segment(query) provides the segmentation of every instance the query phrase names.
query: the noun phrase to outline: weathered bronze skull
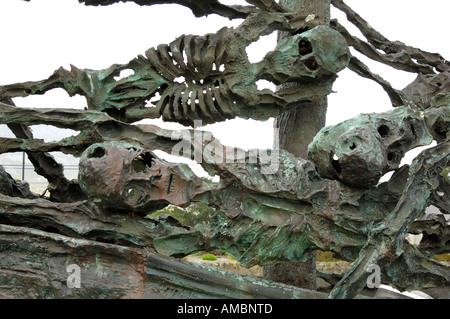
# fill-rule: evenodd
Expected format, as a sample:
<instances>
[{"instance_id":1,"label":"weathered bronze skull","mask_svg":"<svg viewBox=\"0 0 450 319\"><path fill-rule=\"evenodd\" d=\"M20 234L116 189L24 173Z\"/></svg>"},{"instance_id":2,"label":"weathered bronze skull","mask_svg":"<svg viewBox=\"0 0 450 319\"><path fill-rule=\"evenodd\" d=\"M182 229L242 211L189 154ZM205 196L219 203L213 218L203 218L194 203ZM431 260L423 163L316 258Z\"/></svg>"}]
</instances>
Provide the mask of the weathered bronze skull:
<instances>
[{"instance_id":1,"label":"weathered bronze skull","mask_svg":"<svg viewBox=\"0 0 450 319\"><path fill-rule=\"evenodd\" d=\"M308 148L308 158L314 162L319 172L323 177L340 180L349 185L366 188L375 186L384 174L398 168L406 152L416 147L429 144L434 140L427 126L423 112L406 107L400 107L391 112L368 114L363 114L334 126L324 127L316 136Z\"/></svg>"},{"instance_id":2,"label":"weathered bronze skull","mask_svg":"<svg viewBox=\"0 0 450 319\"><path fill-rule=\"evenodd\" d=\"M281 83L292 81L302 82L317 78L322 78L327 77L334 78L337 73L347 67L350 59L350 54L347 43L342 35L335 30L329 27L320 25L302 33L289 37L285 37L280 41L275 50L268 53L265 58L267 65L267 74L271 77L274 82Z\"/></svg>"},{"instance_id":3,"label":"weathered bronze skull","mask_svg":"<svg viewBox=\"0 0 450 319\"><path fill-rule=\"evenodd\" d=\"M124 142L94 143L82 154L79 165L79 180L82 190L92 197L100 199L103 206L119 210L125 210L134 212L147 213L164 207L171 204L183 207L188 205L191 199L203 185L203 181L194 175L187 164L178 164L170 163L157 157L154 153Z\"/></svg>"}]
</instances>

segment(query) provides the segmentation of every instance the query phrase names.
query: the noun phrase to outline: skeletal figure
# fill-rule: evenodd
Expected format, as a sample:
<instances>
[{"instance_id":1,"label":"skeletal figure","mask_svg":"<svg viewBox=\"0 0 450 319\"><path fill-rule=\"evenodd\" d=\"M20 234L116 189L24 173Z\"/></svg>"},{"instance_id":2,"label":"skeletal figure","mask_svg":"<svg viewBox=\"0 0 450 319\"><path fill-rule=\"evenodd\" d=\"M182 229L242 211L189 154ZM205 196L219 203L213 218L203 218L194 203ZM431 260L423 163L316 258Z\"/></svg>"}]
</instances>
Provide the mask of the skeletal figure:
<instances>
[{"instance_id":1,"label":"skeletal figure","mask_svg":"<svg viewBox=\"0 0 450 319\"><path fill-rule=\"evenodd\" d=\"M170 204L184 207L193 202L204 202L216 207L217 211L212 218L212 225L202 234L196 226L188 232L184 229L168 237L155 240L155 246L166 254L189 253L188 249L202 249L206 241L212 247L226 249L242 262L251 265L269 263L275 259L288 261L292 258L300 258L304 250L323 245L332 245L337 252L343 247L351 251L356 246L362 245L364 241L354 239L356 235L353 229L347 229L336 234L332 223L340 223L339 219L342 214L340 207L343 199L359 200L364 191L355 192L350 188L338 182L320 178L312 162L292 155L284 151L280 152L280 169L272 175L264 175L261 171L261 163L252 163L248 157L241 163L212 163L222 180L218 183L206 183L195 175L187 164L171 163L157 157L153 152L123 141L112 141L92 145L84 151L80 159L78 178L83 191L109 214L131 212L140 217ZM378 220L386 214L387 208L382 204L371 213L363 215L372 222ZM356 206L346 208L345 212L347 220L362 217ZM196 238L187 248L183 239L177 244L175 239L186 235ZM266 244L271 241L286 243L276 247ZM329 207L323 212L318 208L323 206ZM255 237L255 242L247 241L249 237ZM315 238L309 234L318 232ZM338 198L331 194L341 194Z\"/></svg>"},{"instance_id":2,"label":"skeletal figure","mask_svg":"<svg viewBox=\"0 0 450 319\"><path fill-rule=\"evenodd\" d=\"M411 203L411 198L428 198L441 183L439 174L450 162L450 143L446 142L422 153L407 173L396 175L378 188L366 189L350 187L341 182L320 177L313 163L280 150L280 169L272 175L261 174L261 163L252 163L247 156L244 162L234 163L212 163L210 168L222 177L219 183L207 183L196 177L186 164L173 164L157 158L154 153L135 144L119 141L93 144L85 150L80 161L79 179L83 190L97 202L103 211L109 215L134 212L142 216L168 204L185 206L191 202L204 202L216 208L209 224L198 224L192 227L171 227L169 232L152 237L153 248L160 254L180 256L201 250L224 249L246 267L283 262L304 260L307 251L315 249L331 250L335 256L361 265L362 271L357 273L353 267L346 275L359 280L365 280L367 264L375 263L381 266L383 278L401 288L415 288L418 267L426 263L431 270L429 280L441 285L449 283L448 267L431 261L405 240L404 235L410 224L426 210L426 200ZM154 221L154 231L164 226L167 221L163 218ZM342 281L336 287L344 289L352 284ZM381 195L384 199L375 202L370 199ZM403 250L401 254L395 254L399 247Z\"/></svg>"},{"instance_id":3,"label":"skeletal figure","mask_svg":"<svg viewBox=\"0 0 450 319\"><path fill-rule=\"evenodd\" d=\"M140 55L126 64L115 64L108 68L100 71L82 70L72 66L70 71L60 68L46 80L7 85L0 88L0 97L15 97L33 94L42 94L54 88L64 88L70 96L77 94L85 96L89 109L102 111L119 120L126 122L132 122L146 118L161 118L166 121L174 121L186 125L192 125L194 120L202 120L204 124L231 119L237 117L264 120L277 115L295 102L304 100L308 101L329 94L337 73L348 65L350 55L345 39L336 31L326 26L318 26L284 39L280 41L274 51L268 52L263 60L257 63L250 63L246 51L246 47L263 35L269 34L275 30L291 30L286 14L261 12L251 15L237 28L223 28L216 33L202 36L182 35L169 44L162 44L145 52L145 57ZM256 82L261 79L271 81L277 85L287 82L301 82L301 88L285 89L275 93L268 89L258 90ZM128 76L120 78L121 72L127 70Z\"/></svg>"}]
</instances>

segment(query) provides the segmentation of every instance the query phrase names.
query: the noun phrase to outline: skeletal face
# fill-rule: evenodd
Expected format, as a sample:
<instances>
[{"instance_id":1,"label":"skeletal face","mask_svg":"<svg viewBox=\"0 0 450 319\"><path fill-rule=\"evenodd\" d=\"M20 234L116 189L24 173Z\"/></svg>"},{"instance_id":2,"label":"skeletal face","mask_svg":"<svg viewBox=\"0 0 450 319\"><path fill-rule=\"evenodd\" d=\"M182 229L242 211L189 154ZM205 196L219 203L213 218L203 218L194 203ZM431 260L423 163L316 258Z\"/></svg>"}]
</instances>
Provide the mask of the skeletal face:
<instances>
[{"instance_id":1,"label":"skeletal face","mask_svg":"<svg viewBox=\"0 0 450 319\"><path fill-rule=\"evenodd\" d=\"M159 209L169 204L180 206L185 206L189 204L190 200L202 186L202 181L194 175L188 166L184 164L172 164L160 159L153 153L135 147L129 144L118 142L93 144L82 154L79 166L79 182L83 190L92 197L100 198L104 206L117 209L146 213Z\"/></svg>"},{"instance_id":2,"label":"skeletal face","mask_svg":"<svg viewBox=\"0 0 450 319\"><path fill-rule=\"evenodd\" d=\"M385 173L398 168L405 153L415 147L431 143L433 138L426 128L423 113L406 108L398 108L391 112L372 114L366 114L343 122L335 126L323 128L316 136L308 148L308 156L316 165L319 172L323 177L337 179L351 185L365 188L375 186Z\"/></svg>"},{"instance_id":3,"label":"skeletal face","mask_svg":"<svg viewBox=\"0 0 450 319\"><path fill-rule=\"evenodd\" d=\"M350 55L349 50L345 40L340 33L326 26L317 26L312 29L292 37L285 37L280 41L275 50L269 53L266 57L268 64L269 73L274 81L281 83L289 81L309 81L313 78L331 77L348 66Z\"/></svg>"}]
</instances>

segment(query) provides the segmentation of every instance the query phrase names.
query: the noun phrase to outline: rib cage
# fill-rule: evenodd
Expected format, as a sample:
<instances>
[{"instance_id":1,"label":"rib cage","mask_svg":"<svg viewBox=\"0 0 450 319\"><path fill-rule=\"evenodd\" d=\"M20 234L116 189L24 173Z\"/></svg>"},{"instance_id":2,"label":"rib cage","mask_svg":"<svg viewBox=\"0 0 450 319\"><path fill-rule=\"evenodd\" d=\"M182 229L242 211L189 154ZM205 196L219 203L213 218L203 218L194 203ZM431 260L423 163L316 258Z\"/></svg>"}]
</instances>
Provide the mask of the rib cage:
<instances>
[{"instance_id":1,"label":"rib cage","mask_svg":"<svg viewBox=\"0 0 450 319\"><path fill-rule=\"evenodd\" d=\"M109 100L116 98L120 99L127 98L132 99L142 94L147 100L160 94L160 99L156 101L153 110L154 117L162 116L164 121L175 121L185 125L192 125L194 120L200 120L206 124L236 117L236 112L234 106L233 95L227 83L225 65L229 65L230 57L227 52L226 45L232 35L230 29L224 28L216 34L210 34L203 36L183 35L168 45L163 43L156 48L151 48L145 53L146 59L141 56L130 62L125 68L130 68L136 71L134 75L117 82L112 91ZM143 63L147 64L146 73L137 74L142 68ZM144 83L136 82L136 76Z\"/></svg>"},{"instance_id":2,"label":"rib cage","mask_svg":"<svg viewBox=\"0 0 450 319\"><path fill-rule=\"evenodd\" d=\"M215 84L206 85L188 84L183 84L175 85L165 90L160 100L157 102L156 107L165 121L176 121L182 124L191 124L195 120L201 120L206 124L233 118L237 115L233 110L233 101L228 97L227 92L228 89L225 83L218 80Z\"/></svg>"},{"instance_id":3,"label":"rib cage","mask_svg":"<svg viewBox=\"0 0 450 319\"><path fill-rule=\"evenodd\" d=\"M162 118L166 121L172 121L191 126L195 120L201 120L206 124L234 118L238 115L237 102L243 98L233 91L235 86L242 84L242 73L249 69L249 62L243 45L237 39L232 28L223 28L216 33L202 36L182 35L169 44L162 44L145 52L145 56L140 55L126 64L116 64L102 70L79 69L72 65L70 71L61 68L57 70L47 79L40 81L19 83L0 87L0 93L4 99L33 94L42 94L56 88L63 88L71 96L78 94L86 98L89 109L104 112L118 120L130 123L146 118ZM122 76L123 71L132 71L132 75Z\"/></svg>"}]
</instances>

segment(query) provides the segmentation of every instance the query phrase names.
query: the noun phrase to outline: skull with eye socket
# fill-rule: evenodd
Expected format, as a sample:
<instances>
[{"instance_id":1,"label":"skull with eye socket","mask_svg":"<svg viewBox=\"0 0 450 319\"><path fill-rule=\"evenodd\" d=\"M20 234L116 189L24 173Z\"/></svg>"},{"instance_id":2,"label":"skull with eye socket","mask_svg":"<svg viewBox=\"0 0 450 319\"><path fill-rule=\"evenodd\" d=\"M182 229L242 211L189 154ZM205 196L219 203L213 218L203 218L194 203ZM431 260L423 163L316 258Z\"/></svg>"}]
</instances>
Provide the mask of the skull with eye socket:
<instances>
[{"instance_id":1,"label":"skull with eye socket","mask_svg":"<svg viewBox=\"0 0 450 319\"><path fill-rule=\"evenodd\" d=\"M79 182L82 190L91 197L100 199L103 206L118 211L125 211L146 214L164 207L170 204L183 207L187 206L195 195L203 191L204 182L192 173L189 167L185 164L176 164L167 162L159 158L153 153L130 144L121 142L96 143L86 149L80 158L79 169Z\"/></svg>"},{"instance_id":2,"label":"skull with eye socket","mask_svg":"<svg viewBox=\"0 0 450 319\"><path fill-rule=\"evenodd\" d=\"M267 64L264 77L278 84L284 83L289 81L304 82L309 82L313 79L332 79L334 80L336 73L346 68L350 60L350 54L347 43L343 36L337 31L327 26L319 25L307 31L295 35L291 37L284 37L278 44L274 51L269 52L265 58Z\"/></svg>"},{"instance_id":3,"label":"skull with eye socket","mask_svg":"<svg viewBox=\"0 0 450 319\"><path fill-rule=\"evenodd\" d=\"M382 176L386 173L398 168L406 152L416 147L430 144L433 140L433 136L429 130L422 112L405 107L399 107L392 111L383 113L363 114L334 126L325 127L318 133L308 147L308 158L314 162L321 176L327 178L340 180L349 185L365 188L376 186Z\"/></svg>"}]
</instances>

